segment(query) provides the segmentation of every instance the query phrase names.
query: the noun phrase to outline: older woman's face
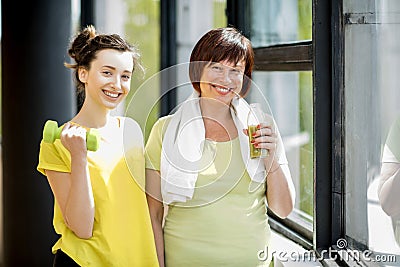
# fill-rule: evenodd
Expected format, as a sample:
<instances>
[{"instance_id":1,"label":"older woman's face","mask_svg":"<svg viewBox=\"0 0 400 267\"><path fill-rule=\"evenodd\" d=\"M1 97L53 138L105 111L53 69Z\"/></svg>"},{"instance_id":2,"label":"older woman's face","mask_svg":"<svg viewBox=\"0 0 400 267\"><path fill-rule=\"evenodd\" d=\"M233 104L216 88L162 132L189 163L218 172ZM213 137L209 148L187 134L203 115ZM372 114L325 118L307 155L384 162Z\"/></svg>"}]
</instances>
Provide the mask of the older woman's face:
<instances>
[{"instance_id":1,"label":"older woman's face","mask_svg":"<svg viewBox=\"0 0 400 267\"><path fill-rule=\"evenodd\" d=\"M201 97L214 98L212 99L218 100L228 105L229 105L231 101L237 92L238 95L241 90L243 82L245 67L245 62L246 61L242 60L236 63L226 61L216 62L212 62L205 66L200 80Z\"/></svg>"}]
</instances>

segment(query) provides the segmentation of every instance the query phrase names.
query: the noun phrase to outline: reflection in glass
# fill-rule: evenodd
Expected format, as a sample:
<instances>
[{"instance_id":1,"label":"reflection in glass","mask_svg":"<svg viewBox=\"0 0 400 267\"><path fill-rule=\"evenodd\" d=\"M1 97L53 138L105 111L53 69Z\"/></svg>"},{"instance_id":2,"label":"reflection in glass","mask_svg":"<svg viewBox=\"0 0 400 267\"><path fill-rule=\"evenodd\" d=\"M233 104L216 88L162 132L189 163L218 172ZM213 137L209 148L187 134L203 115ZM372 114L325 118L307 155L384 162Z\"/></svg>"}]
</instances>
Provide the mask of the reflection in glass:
<instances>
[{"instance_id":1,"label":"reflection in glass","mask_svg":"<svg viewBox=\"0 0 400 267\"><path fill-rule=\"evenodd\" d=\"M380 22L377 35L378 86L379 90L376 99L380 105L379 115L382 122L381 128L380 157L381 166L380 175L370 185L368 192L371 192L370 188L379 189L368 195L375 196L378 203L374 213L374 205L370 197L368 206L369 218L369 246L380 253L397 254L397 260L400 261L400 238L399 234L400 210L400 185L399 181L400 177L396 178L394 172L398 169L400 164L399 145L400 136L398 130L400 114L400 108L398 100L400 96L398 84L399 82L398 70L400 66L400 21L399 17L400 9L400 2L396 1L378 1L376 19ZM377 224L377 219L383 223L379 227ZM388 204L393 206L395 202L394 208L388 208ZM391 170L393 175L386 175Z\"/></svg>"},{"instance_id":2,"label":"reflection in glass","mask_svg":"<svg viewBox=\"0 0 400 267\"><path fill-rule=\"evenodd\" d=\"M350 246L361 250L368 249L378 255L400 255L400 248L395 239L395 228L392 222L392 218L382 209L381 200L378 195L378 189L382 181L381 176L381 161L387 161L387 156L383 153L390 126L400 114L400 107L398 100L400 96L398 71L400 59L400 21L399 17L400 7L400 1L388 1L352 1L344 4L344 11L349 19L345 27L345 97L345 149L346 153L345 170L345 185L346 237ZM383 267L391 263L380 262ZM400 195L397 195L397 205L399 205ZM397 256L397 265L400 261L399 256ZM361 24L359 17L364 17Z\"/></svg>"},{"instance_id":3,"label":"reflection in glass","mask_svg":"<svg viewBox=\"0 0 400 267\"><path fill-rule=\"evenodd\" d=\"M400 66L400 21L399 17L400 9L400 2L396 1L378 1L375 20L379 22L377 30L377 69L378 91L374 90L375 97L372 98L379 104L377 112L381 121L380 140L380 171L373 181L369 184L368 193L368 209L369 247L377 252L391 255L396 254L398 262L400 258L400 177L397 177L396 172L400 167L400 133L399 129L400 125L400 107L397 100L400 96L398 84L399 80L397 71Z\"/></svg>"}]
</instances>

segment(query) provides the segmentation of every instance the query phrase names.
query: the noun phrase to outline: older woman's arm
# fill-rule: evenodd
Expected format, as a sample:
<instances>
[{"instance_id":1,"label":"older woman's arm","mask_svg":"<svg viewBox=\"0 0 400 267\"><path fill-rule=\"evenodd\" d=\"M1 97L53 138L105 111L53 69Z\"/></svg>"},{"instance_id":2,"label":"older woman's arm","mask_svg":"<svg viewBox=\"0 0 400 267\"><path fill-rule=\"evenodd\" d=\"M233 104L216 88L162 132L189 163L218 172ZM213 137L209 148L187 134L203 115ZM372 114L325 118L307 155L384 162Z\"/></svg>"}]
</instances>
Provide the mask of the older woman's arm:
<instances>
[{"instance_id":1,"label":"older woman's arm","mask_svg":"<svg viewBox=\"0 0 400 267\"><path fill-rule=\"evenodd\" d=\"M295 198L295 191L288 164L280 164L279 161L283 162L287 162L285 154L282 140L275 124L276 123L261 123L258 128L258 129L254 134L254 139L253 143L255 147L269 150L268 151L268 156L263 160L266 167L266 196L268 204L268 208L278 216L284 218L288 216L294 208ZM248 135L248 130L243 131Z\"/></svg>"},{"instance_id":2,"label":"older woman's arm","mask_svg":"<svg viewBox=\"0 0 400 267\"><path fill-rule=\"evenodd\" d=\"M279 164L275 158L268 173L267 172L266 185L266 195L269 209L273 212L278 216L282 218L286 218L290 214L294 207L295 199L295 192L294 185L292 181L289 169L287 164Z\"/></svg>"}]
</instances>

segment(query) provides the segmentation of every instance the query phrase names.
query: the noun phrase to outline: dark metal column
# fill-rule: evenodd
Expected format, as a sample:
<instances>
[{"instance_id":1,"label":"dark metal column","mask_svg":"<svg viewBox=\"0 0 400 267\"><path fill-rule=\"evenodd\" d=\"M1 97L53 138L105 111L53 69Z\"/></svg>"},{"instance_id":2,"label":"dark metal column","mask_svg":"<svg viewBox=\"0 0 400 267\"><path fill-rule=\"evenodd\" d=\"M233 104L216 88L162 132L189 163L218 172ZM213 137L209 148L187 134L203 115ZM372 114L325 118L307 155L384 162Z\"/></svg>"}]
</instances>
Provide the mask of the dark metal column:
<instances>
[{"instance_id":1,"label":"dark metal column","mask_svg":"<svg viewBox=\"0 0 400 267\"><path fill-rule=\"evenodd\" d=\"M81 10L80 19L80 28L82 29L89 25L94 25L96 28L95 17L95 1L93 0L81 0L81 4L80 6ZM84 93L80 92L82 93L77 94L77 113L80 110L83 104L85 96L84 97Z\"/></svg>"},{"instance_id":2,"label":"dark metal column","mask_svg":"<svg viewBox=\"0 0 400 267\"><path fill-rule=\"evenodd\" d=\"M82 27L83 28L90 24L95 25L95 1L93 0L81 0L81 18L80 23Z\"/></svg>"},{"instance_id":3,"label":"dark metal column","mask_svg":"<svg viewBox=\"0 0 400 267\"><path fill-rule=\"evenodd\" d=\"M176 65L177 61L176 26L176 0L160 0L161 24L161 61L160 68L163 70L169 67ZM176 100L177 95L174 86L176 85L177 75L174 68L169 69L171 70L161 72L161 109L160 116L168 115L172 109L176 107L177 99Z\"/></svg>"},{"instance_id":4,"label":"dark metal column","mask_svg":"<svg viewBox=\"0 0 400 267\"><path fill-rule=\"evenodd\" d=\"M251 18L250 5L250 1L242 0L227 0L226 14L227 16L228 26L232 26L236 28L242 32L246 37L250 38L251 36Z\"/></svg>"},{"instance_id":5,"label":"dark metal column","mask_svg":"<svg viewBox=\"0 0 400 267\"><path fill-rule=\"evenodd\" d=\"M333 145L332 127L333 123L332 102L332 64L331 5L331 1L313 1L313 84L314 90L313 94L314 102L314 177L314 248L319 252L329 248L332 243L331 237L332 225L332 183L333 179L332 175L333 171L332 161Z\"/></svg>"},{"instance_id":6,"label":"dark metal column","mask_svg":"<svg viewBox=\"0 0 400 267\"><path fill-rule=\"evenodd\" d=\"M2 136L3 178L3 194L4 266L51 266L52 260L51 248L57 237L52 227L53 199L50 188L45 177L36 171L38 160L39 145L42 135L42 127L47 119L53 119L61 123L75 115L75 93L72 87L72 81L70 71L63 66L63 62L67 59L66 52L71 34L71 0L49 0L27 1L23 3L13 0L2 0L2 38L1 42L2 68Z\"/></svg>"}]
</instances>

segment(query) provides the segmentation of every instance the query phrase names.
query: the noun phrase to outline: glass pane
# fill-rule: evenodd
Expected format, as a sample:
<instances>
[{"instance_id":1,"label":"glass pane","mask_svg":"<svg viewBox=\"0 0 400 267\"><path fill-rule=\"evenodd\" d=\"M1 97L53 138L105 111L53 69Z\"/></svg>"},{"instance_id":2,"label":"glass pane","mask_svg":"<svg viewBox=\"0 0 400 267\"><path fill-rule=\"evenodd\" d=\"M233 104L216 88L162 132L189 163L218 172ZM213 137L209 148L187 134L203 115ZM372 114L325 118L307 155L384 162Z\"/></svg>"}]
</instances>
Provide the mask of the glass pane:
<instances>
[{"instance_id":1,"label":"glass pane","mask_svg":"<svg viewBox=\"0 0 400 267\"><path fill-rule=\"evenodd\" d=\"M125 31L128 39L139 47L142 57L142 62L146 70L144 78L137 74L134 78L130 95L126 101L127 105L125 110L128 116L135 118L142 127L145 136L145 140L147 140L151 127L159 116L160 104L160 79L161 75L160 68L160 9L160 0L155 0L151 1L145 0L125 0L126 10L128 10L125 23ZM194 45L205 32L212 28L226 26L227 20L225 13L226 4L226 0L183 1L177 0L177 14L176 18L177 22L177 65L187 63L189 59L191 51ZM191 93L191 89L184 88L177 91L178 98L176 102L180 103ZM178 72L177 82L187 79L185 74ZM213 14L209 16L197 15L199 14ZM170 72L164 70L164 74ZM176 90L172 86L171 89Z\"/></svg>"},{"instance_id":2,"label":"glass pane","mask_svg":"<svg viewBox=\"0 0 400 267\"><path fill-rule=\"evenodd\" d=\"M251 16L251 37L254 47L258 47L304 40L310 40L312 31L312 0L287 0L283 1L279 0L271 0L267 1L263 0L251 0L250 4Z\"/></svg>"},{"instance_id":3,"label":"glass pane","mask_svg":"<svg viewBox=\"0 0 400 267\"><path fill-rule=\"evenodd\" d=\"M400 164L400 156L390 156L384 150L387 136L391 125L400 114L400 107L398 103L400 96L398 85L398 73L400 58L400 1L365 1L346 2L344 9L349 19L345 31L345 113L345 136L346 166L345 170L346 204L346 240L348 244L359 249L367 248L377 254L381 254L378 259L384 265L394 260L393 255L397 255L398 265L400 252L400 219L394 215L400 214L400 185L400 177L396 178L391 175L386 176L394 182L386 188L387 196L395 201L397 208L383 210L383 190L378 197L378 190L384 181L381 171L381 161L393 163L396 169ZM392 152L399 149L398 144L392 148ZM395 136L393 140L400 138Z\"/></svg>"},{"instance_id":4,"label":"glass pane","mask_svg":"<svg viewBox=\"0 0 400 267\"><path fill-rule=\"evenodd\" d=\"M295 212L292 214L296 221L302 220L308 230L312 230L313 206L313 109L312 72L254 72L254 85L246 99L250 102L256 102L265 97L269 104L283 140L284 145L296 191L296 199Z\"/></svg>"},{"instance_id":5,"label":"glass pane","mask_svg":"<svg viewBox=\"0 0 400 267\"><path fill-rule=\"evenodd\" d=\"M225 14L226 4L226 0L213 0L213 26L214 28L223 27L227 26L227 18Z\"/></svg>"},{"instance_id":6,"label":"glass pane","mask_svg":"<svg viewBox=\"0 0 400 267\"><path fill-rule=\"evenodd\" d=\"M205 33L214 28L227 26L227 18L225 13L226 5L226 0L213 0L191 1L177 0L177 60L177 64L185 64L189 62L191 52L195 44ZM178 104L182 102L191 94L193 89L189 86L180 86L177 90L177 102ZM177 81L187 81L186 73L177 73L178 77Z\"/></svg>"},{"instance_id":7,"label":"glass pane","mask_svg":"<svg viewBox=\"0 0 400 267\"><path fill-rule=\"evenodd\" d=\"M130 94L126 101L127 106L126 109L127 115L135 119L141 126L145 136L146 141L151 127L158 117L160 103L154 100L159 98L160 90L160 84L153 78L150 83L145 81L160 71L160 3L159 1L137 0L125 0L126 9L128 13L124 22L126 37L131 43L137 45L141 54L141 61L145 68L144 76L138 70L133 77ZM146 93L138 92L145 87L147 88L151 82L151 90L146 90ZM142 85L146 83L147 87Z\"/></svg>"}]
</instances>

